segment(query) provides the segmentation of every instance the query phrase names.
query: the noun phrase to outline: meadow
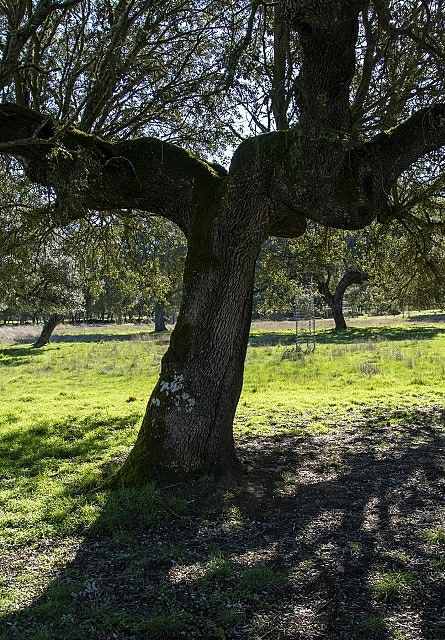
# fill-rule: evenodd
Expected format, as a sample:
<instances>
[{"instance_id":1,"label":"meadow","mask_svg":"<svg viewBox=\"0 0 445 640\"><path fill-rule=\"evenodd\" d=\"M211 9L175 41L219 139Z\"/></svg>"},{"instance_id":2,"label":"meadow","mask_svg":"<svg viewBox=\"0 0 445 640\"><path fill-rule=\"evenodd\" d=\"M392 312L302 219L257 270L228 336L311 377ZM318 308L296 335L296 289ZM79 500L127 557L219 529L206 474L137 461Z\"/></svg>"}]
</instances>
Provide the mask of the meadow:
<instances>
[{"instance_id":1,"label":"meadow","mask_svg":"<svg viewBox=\"0 0 445 640\"><path fill-rule=\"evenodd\" d=\"M445 323L426 316L412 319L359 320L346 332L336 333L320 322L315 353L296 355L292 323L253 323L248 350L244 384L235 422L236 441L245 472L236 485L226 485L213 478L162 488L107 491L100 484L119 466L132 446L169 337L139 326L61 327L50 346L31 349L32 329L0 330L0 640L120 639L217 638L374 639L445 639L444 582L445 578L444 437Z\"/></svg>"}]
</instances>

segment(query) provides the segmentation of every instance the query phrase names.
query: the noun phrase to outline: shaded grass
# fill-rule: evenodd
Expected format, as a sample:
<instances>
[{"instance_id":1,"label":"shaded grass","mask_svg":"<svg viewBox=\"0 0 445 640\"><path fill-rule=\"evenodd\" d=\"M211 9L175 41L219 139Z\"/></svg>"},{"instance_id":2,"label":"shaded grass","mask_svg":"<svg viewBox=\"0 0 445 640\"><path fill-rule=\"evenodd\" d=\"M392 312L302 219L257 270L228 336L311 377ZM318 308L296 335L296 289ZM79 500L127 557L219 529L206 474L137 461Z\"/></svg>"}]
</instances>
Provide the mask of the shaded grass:
<instances>
[{"instance_id":1,"label":"shaded grass","mask_svg":"<svg viewBox=\"0 0 445 640\"><path fill-rule=\"evenodd\" d=\"M321 333L315 354L296 359L282 358L294 339L291 332L253 332L247 360L244 386L235 428L251 475L242 486L224 493L207 478L189 493L182 487L159 491L151 484L143 490L102 491L99 483L121 463L133 442L166 345L153 338L96 342L59 342L36 352L27 345L4 346L0 351L0 563L0 608L9 624L0 629L0 639L123 638L238 638L285 637L287 608L280 608L281 599L297 612L292 620L294 637L320 638L397 638L390 629L405 628L385 606L415 598L418 583L431 590L443 574L444 523L429 519L400 536L396 520L385 542L393 556L386 555L365 506L378 500L381 531L386 532L389 504L404 505L424 517L426 505L433 505L437 497L424 478L424 466L409 453L427 448L431 465L443 446L443 417L430 424L425 405L442 405L445 353L444 329L438 326L419 334L419 327L355 331L338 336L329 330ZM350 594L362 588L359 616L350 622L336 597L346 585L340 581L345 565L358 573ZM362 472L356 495L337 502L330 496L349 489ZM355 440L339 452L335 439L353 429ZM428 573L420 574L413 548L428 564ZM359 530L349 516L351 510L368 526ZM432 628L404 638L434 638ZM379 467L387 455L391 461L390 474ZM305 475L297 476L300 467L313 476L305 489ZM404 498L394 497L393 477ZM333 622L337 616L346 635ZM321 610L311 609L313 599ZM303 586L307 597L298 597ZM24 616L13 614L18 606Z\"/></svg>"},{"instance_id":2,"label":"shaded grass","mask_svg":"<svg viewBox=\"0 0 445 640\"><path fill-rule=\"evenodd\" d=\"M295 437L273 436L251 440L242 453L249 460L256 453L259 469L246 475L237 486L227 489L208 478L192 486L113 492L107 498L93 526L85 536L46 541L33 549L17 546L4 556L5 589L0 594L5 613L2 640L21 640L75 638L132 640L241 638L256 640L266 637L315 639L430 640L441 637L442 568L437 553L444 548L439 536L430 537L432 519L440 518L444 485L442 452L444 444L443 411L436 410L407 414L403 437L394 437L387 425L374 428L380 439L387 439L391 454L384 456L373 446L376 437L348 428L334 435L308 436L301 443ZM330 470L328 462L335 453L340 467ZM424 434L422 443L416 441L420 428Z\"/></svg>"}]
</instances>

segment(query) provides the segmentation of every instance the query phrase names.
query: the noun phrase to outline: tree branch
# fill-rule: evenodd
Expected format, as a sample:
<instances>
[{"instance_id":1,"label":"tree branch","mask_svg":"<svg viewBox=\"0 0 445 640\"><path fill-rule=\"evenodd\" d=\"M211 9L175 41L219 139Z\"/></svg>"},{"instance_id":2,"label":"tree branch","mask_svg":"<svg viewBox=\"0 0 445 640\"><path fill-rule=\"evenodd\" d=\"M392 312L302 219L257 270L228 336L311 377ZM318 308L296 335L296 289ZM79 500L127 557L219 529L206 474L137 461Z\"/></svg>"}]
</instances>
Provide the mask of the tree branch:
<instances>
[{"instance_id":1,"label":"tree branch","mask_svg":"<svg viewBox=\"0 0 445 640\"><path fill-rule=\"evenodd\" d=\"M11 104L2 104L0 108L0 151L11 155L21 160L28 175L33 181L53 187L58 197L60 213L69 219L81 218L86 208L104 210L131 208L160 215L174 222L187 236L191 216L196 213L206 215L225 176L210 165L180 147L152 138L141 138L127 141L112 143L93 135L82 132L71 126L65 130L47 118L26 108Z\"/></svg>"},{"instance_id":2,"label":"tree branch","mask_svg":"<svg viewBox=\"0 0 445 640\"><path fill-rule=\"evenodd\" d=\"M38 29L54 11L78 4L81 0L70 0L68 3L56 4L51 0L39 0L33 11L29 16L28 20L20 28L9 30L0 66L0 88L5 87L10 81L14 73L20 67L20 56L27 41L35 34Z\"/></svg>"},{"instance_id":3,"label":"tree branch","mask_svg":"<svg viewBox=\"0 0 445 640\"><path fill-rule=\"evenodd\" d=\"M414 163L429 152L436 150L445 145L445 104L437 103L414 112L407 120L387 132L380 134L364 147L369 149L376 157L377 162L385 169L384 181L387 188L406 170Z\"/></svg>"}]
</instances>

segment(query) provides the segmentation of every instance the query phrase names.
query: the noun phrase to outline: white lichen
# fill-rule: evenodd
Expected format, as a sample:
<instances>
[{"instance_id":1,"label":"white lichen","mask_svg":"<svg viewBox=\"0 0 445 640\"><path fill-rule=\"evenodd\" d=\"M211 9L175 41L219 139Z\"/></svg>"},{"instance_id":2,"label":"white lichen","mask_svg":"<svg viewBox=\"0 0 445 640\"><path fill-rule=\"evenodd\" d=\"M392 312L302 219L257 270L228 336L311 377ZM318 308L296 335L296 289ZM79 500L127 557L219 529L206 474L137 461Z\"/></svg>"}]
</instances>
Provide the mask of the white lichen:
<instances>
[{"instance_id":1,"label":"white lichen","mask_svg":"<svg viewBox=\"0 0 445 640\"><path fill-rule=\"evenodd\" d=\"M160 391L166 395L172 394L176 393L182 389L184 385L183 383L184 379L184 375L175 376L171 382L166 381L162 381L160 385Z\"/></svg>"},{"instance_id":2,"label":"white lichen","mask_svg":"<svg viewBox=\"0 0 445 640\"><path fill-rule=\"evenodd\" d=\"M184 375L179 375L174 377L171 382L165 381L161 381L159 389L166 397L171 397L171 402L177 407L184 403L188 412L190 412L196 403L195 397L184 391L180 393L184 386ZM160 406L160 400L157 398L153 398L151 402L152 406Z\"/></svg>"}]
</instances>

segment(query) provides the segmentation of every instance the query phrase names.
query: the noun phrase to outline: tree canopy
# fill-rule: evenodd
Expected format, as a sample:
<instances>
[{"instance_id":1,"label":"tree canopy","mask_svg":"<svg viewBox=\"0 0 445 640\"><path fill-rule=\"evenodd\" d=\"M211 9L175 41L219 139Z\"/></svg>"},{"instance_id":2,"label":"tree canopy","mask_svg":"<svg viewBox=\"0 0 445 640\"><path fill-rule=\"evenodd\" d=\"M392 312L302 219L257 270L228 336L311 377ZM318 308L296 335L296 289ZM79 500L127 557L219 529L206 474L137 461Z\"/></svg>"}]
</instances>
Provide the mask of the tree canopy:
<instances>
[{"instance_id":1,"label":"tree canopy","mask_svg":"<svg viewBox=\"0 0 445 640\"><path fill-rule=\"evenodd\" d=\"M17 159L29 180L49 188L52 214L60 227L85 216L88 210L162 215L180 228L188 240L181 311L137 441L119 475L119 482L136 483L151 479L185 478L198 473L237 471L232 424L241 388L249 326L255 261L262 243L270 236L296 237L304 233L307 220L342 229L362 229L377 219L386 224L414 216L424 224L442 229L441 213L436 219L402 205L398 186L413 173L426 176L433 194L442 188L445 135L443 7L441 1L387 0L281 0L275 3L232 1L83 0L3 2L2 71L4 101L0 108L0 151ZM228 145L241 138L227 170L200 158L210 154L224 155Z\"/></svg>"}]
</instances>

